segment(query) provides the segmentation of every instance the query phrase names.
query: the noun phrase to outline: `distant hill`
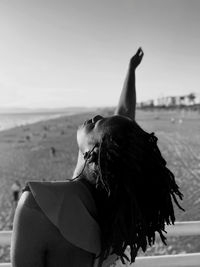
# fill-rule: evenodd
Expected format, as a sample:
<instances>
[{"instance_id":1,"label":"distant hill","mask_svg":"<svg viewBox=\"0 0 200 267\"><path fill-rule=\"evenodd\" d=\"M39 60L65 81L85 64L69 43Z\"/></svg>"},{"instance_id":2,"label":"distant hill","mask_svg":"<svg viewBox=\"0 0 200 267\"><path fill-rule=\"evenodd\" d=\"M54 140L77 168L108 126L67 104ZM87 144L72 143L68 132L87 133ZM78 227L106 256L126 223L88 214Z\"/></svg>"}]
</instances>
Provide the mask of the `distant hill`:
<instances>
[{"instance_id":1,"label":"distant hill","mask_svg":"<svg viewBox=\"0 0 200 267\"><path fill-rule=\"evenodd\" d=\"M98 108L77 107L67 107L65 108L41 108L37 109L31 108L0 108L0 114L20 114L24 113L25 114L42 113L74 113L85 112L89 112L94 110Z\"/></svg>"}]
</instances>

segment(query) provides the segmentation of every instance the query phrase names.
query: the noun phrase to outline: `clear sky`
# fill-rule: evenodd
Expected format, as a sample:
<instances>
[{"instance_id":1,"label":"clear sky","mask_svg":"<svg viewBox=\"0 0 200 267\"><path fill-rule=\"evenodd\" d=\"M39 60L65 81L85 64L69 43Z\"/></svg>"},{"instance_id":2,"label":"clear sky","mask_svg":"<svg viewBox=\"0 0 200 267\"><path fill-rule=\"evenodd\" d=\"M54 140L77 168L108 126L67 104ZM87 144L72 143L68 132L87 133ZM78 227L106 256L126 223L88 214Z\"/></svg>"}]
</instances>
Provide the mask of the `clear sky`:
<instances>
[{"instance_id":1,"label":"clear sky","mask_svg":"<svg viewBox=\"0 0 200 267\"><path fill-rule=\"evenodd\" d=\"M116 105L126 72L129 59L136 51L140 45L143 49L145 54L141 65L137 71L137 98L138 102L163 96L172 95L183 95L192 92L200 93L200 0L81 0L0 0L0 107L29 107L34 108L41 107L98 106Z\"/></svg>"}]
</instances>

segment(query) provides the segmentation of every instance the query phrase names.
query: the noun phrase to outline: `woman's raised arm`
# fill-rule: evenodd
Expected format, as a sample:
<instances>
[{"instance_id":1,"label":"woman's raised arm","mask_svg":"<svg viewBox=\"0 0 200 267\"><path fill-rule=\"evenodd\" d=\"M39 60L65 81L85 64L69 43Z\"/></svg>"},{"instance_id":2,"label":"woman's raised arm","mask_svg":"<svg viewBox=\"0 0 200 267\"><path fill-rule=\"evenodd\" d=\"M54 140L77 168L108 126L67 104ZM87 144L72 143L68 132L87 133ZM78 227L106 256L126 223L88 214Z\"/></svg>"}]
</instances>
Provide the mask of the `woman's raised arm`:
<instances>
[{"instance_id":1,"label":"woman's raised arm","mask_svg":"<svg viewBox=\"0 0 200 267\"><path fill-rule=\"evenodd\" d=\"M135 77L135 71L137 67L140 63L142 59L144 54L142 49L140 48L139 48L136 53L131 59L129 65L128 71L125 80L122 91L120 97L118 105L115 111L115 115L120 115L128 117L132 119L133 120L135 120L136 99Z\"/></svg>"}]
</instances>

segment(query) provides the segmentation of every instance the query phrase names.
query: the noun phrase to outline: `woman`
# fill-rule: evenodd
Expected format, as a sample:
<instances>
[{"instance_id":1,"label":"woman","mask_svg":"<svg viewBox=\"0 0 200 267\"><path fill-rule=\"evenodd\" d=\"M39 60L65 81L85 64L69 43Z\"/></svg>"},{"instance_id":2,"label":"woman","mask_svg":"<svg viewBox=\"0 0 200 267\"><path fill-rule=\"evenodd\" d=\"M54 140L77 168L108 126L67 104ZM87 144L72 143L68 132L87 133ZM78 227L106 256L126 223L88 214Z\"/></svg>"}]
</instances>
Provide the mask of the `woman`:
<instances>
[{"instance_id":1,"label":"woman","mask_svg":"<svg viewBox=\"0 0 200 267\"><path fill-rule=\"evenodd\" d=\"M163 234L166 224L173 224L175 220L172 199L181 208L177 202L176 195L182 200L182 196L171 172L166 166L166 162L162 157L157 145L157 139L154 135L143 131L135 121L135 106L136 102L135 87L135 71L143 57L143 52L140 47L136 54L132 57L118 106L114 116L104 118L99 115L88 121L78 128L77 137L79 149L78 159L72 180L67 182L29 182L20 199L15 216L11 248L12 267L68 267L111 266L117 259L134 261L140 247L144 252L148 244L153 245L156 230L164 243L166 238ZM129 246L130 256L124 253Z\"/></svg>"}]
</instances>

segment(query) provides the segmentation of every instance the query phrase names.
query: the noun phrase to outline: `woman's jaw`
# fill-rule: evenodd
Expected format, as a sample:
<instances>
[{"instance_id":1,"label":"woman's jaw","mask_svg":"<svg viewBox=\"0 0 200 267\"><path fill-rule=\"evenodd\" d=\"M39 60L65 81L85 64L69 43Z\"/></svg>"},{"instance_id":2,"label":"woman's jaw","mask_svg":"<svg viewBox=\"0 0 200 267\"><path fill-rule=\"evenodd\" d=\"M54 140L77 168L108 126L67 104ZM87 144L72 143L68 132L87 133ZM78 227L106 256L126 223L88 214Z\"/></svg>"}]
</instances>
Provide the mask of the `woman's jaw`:
<instances>
[{"instance_id":1,"label":"woman's jaw","mask_svg":"<svg viewBox=\"0 0 200 267\"><path fill-rule=\"evenodd\" d=\"M79 150L83 153L84 153L90 150L95 145L100 143L105 133L112 135L118 135L124 131L127 127L129 125L130 127L130 121L132 124L132 120L127 117L116 115L109 117L103 117L99 115L98 115L89 120L87 120L78 128L77 135L77 141L79 148Z\"/></svg>"}]
</instances>

